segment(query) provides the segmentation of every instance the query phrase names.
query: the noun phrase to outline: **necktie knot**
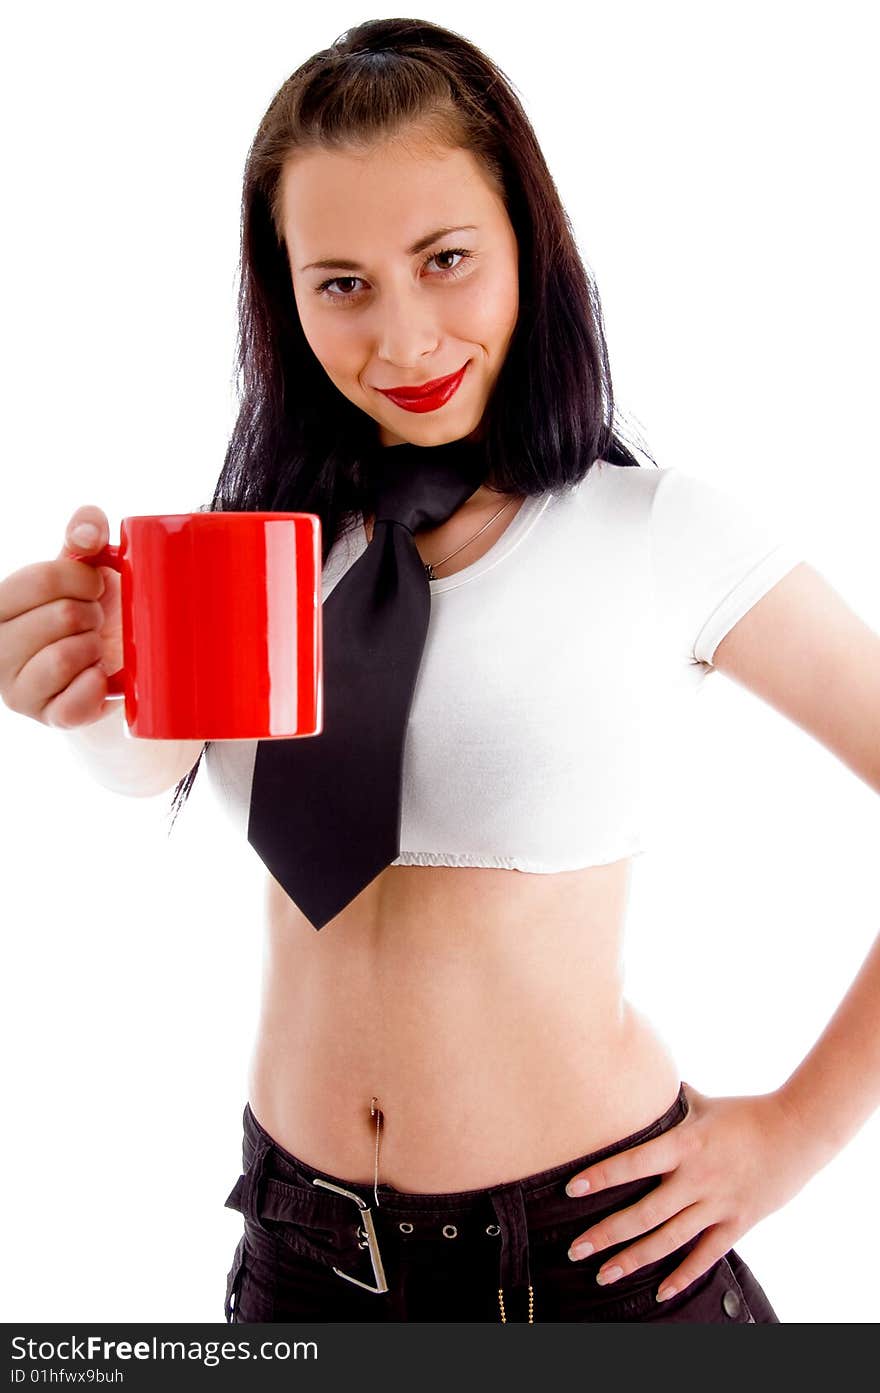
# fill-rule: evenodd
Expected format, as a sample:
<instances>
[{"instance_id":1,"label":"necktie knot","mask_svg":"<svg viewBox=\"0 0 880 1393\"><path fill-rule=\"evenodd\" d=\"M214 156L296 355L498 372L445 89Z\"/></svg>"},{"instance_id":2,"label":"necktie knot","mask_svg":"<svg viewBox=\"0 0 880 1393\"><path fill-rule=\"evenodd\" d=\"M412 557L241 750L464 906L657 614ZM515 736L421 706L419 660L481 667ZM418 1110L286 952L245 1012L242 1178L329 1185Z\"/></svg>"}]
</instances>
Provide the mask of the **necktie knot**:
<instances>
[{"instance_id":1,"label":"necktie knot","mask_svg":"<svg viewBox=\"0 0 880 1393\"><path fill-rule=\"evenodd\" d=\"M408 444L376 448L371 456L370 467L376 482L374 523L397 522L413 534L441 525L479 488L487 473L484 446L463 439L432 447L421 447Z\"/></svg>"}]
</instances>

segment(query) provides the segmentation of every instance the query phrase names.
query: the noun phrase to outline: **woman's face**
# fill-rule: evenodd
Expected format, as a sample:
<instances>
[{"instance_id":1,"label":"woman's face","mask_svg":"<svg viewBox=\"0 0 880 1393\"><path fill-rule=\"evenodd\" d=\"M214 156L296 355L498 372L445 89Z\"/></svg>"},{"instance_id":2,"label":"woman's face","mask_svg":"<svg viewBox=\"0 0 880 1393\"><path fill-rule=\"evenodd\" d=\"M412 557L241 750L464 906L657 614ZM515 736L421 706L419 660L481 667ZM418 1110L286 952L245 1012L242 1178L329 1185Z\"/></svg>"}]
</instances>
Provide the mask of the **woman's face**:
<instances>
[{"instance_id":1,"label":"woman's face","mask_svg":"<svg viewBox=\"0 0 880 1393\"><path fill-rule=\"evenodd\" d=\"M285 167L281 187L283 228L295 300L305 337L330 379L347 398L377 422L381 444L436 445L464 437L477 430L515 328L518 311L518 252L515 234L502 201L469 151L435 148L417 134L390 140L363 152L313 151L293 157ZM412 412L383 394L383 389L418 386L457 372L468 364L455 394L432 410Z\"/></svg>"}]
</instances>

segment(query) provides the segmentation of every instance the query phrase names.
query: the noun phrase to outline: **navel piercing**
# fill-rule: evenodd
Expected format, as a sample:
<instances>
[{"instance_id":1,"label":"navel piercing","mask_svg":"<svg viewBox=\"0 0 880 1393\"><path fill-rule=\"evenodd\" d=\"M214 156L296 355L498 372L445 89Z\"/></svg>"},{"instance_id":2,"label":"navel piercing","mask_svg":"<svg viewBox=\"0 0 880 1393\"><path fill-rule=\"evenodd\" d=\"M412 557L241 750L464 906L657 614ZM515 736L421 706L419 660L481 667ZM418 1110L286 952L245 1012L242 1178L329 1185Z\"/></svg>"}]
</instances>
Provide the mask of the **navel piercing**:
<instances>
[{"instance_id":1,"label":"navel piercing","mask_svg":"<svg viewBox=\"0 0 880 1393\"><path fill-rule=\"evenodd\" d=\"M376 1116L376 1131L374 1173L374 1192L375 1206L379 1208L378 1187L380 1131L384 1119L383 1114L379 1106L379 1100L374 1094L371 1098L370 1109L371 1116Z\"/></svg>"}]
</instances>

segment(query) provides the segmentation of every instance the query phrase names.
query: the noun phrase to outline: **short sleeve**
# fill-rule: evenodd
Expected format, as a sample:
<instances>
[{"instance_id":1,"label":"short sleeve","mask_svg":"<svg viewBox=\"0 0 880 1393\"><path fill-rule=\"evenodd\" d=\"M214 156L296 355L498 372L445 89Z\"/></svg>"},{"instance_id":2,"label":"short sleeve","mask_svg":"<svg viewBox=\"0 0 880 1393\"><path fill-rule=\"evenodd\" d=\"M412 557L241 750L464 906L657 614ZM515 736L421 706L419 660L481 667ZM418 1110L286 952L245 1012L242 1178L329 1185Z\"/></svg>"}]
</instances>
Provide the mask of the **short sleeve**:
<instances>
[{"instance_id":1,"label":"short sleeve","mask_svg":"<svg viewBox=\"0 0 880 1393\"><path fill-rule=\"evenodd\" d=\"M803 559L800 548L769 514L740 497L678 468L663 469L652 500L651 532L655 580L660 609L686 662L712 665L716 648L726 634L778 581Z\"/></svg>"}]
</instances>

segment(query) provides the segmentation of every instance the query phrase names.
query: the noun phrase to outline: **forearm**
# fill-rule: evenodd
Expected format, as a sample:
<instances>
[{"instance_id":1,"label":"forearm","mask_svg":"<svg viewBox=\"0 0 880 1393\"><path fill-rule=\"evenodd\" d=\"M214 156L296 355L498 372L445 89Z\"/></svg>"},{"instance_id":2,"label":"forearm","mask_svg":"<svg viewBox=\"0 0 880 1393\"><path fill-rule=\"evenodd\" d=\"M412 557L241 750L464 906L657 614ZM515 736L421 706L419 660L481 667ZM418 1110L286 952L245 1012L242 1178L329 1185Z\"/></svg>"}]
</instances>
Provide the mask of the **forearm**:
<instances>
[{"instance_id":1,"label":"forearm","mask_svg":"<svg viewBox=\"0 0 880 1393\"><path fill-rule=\"evenodd\" d=\"M880 938L879 934L857 975L818 1041L777 1093L802 1133L814 1147L821 1168L851 1140L880 1104Z\"/></svg>"},{"instance_id":2,"label":"forearm","mask_svg":"<svg viewBox=\"0 0 880 1393\"><path fill-rule=\"evenodd\" d=\"M124 702L120 700L113 703L108 713L95 723L62 732L66 742L93 778L110 791L129 796L141 797L154 796L173 787L197 759L202 743L197 741L139 739L131 735L124 717Z\"/></svg>"}]
</instances>

